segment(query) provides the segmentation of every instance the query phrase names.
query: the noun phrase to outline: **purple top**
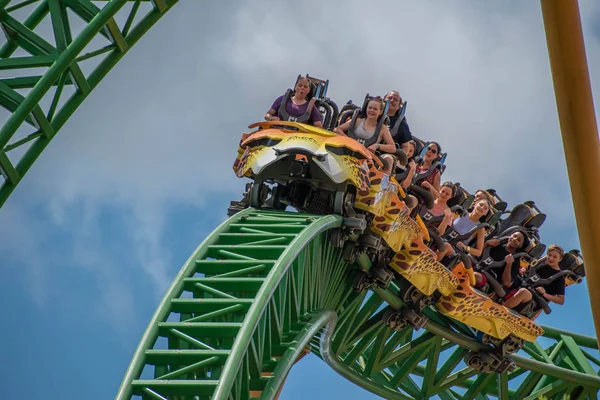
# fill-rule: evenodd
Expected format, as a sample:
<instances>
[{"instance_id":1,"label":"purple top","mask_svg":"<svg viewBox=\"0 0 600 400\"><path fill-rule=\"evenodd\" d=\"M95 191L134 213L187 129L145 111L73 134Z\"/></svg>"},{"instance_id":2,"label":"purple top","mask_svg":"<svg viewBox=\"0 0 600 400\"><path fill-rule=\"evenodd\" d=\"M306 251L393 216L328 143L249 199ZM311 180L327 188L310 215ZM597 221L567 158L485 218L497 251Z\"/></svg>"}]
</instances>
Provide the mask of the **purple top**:
<instances>
[{"instance_id":1,"label":"purple top","mask_svg":"<svg viewBox=\"0 0 600 400\"><path fill-rule=\"evenodd\" d=\"M294 104L290 97L286 105L286 110L289 115L297 118L301 116L306 112L309 102L299 105ZM321 122L322 120L321 115L318 110L319 107L313 106L309 120L313 124L318 121ZM278 111L278 110L284 97L283 95L276 99L271 108L273 110Z\"/></svg>"}]
</instances>

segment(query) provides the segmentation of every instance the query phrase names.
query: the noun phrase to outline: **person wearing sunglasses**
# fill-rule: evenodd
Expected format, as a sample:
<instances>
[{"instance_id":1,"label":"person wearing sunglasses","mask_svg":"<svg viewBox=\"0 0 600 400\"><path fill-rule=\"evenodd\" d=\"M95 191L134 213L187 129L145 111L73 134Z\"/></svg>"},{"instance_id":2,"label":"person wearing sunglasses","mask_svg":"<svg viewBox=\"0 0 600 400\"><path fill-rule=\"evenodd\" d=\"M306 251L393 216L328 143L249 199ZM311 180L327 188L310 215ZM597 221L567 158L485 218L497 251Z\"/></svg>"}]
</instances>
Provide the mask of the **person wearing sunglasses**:
<instances>
[{"instance_id":1,"label":"person wearing sunglasses","mask_svg":"<svg viewBox=\"0 0 600 400\"><path fill-rule=\"evenodd\" d=\"M415 178L419 180L419 174L422 174L428 171L437 160L439 160L441 152L441 146L436 142L430 142L426 149L426 152L423 158L418 164L415 170ZM435 168L431 174L417 183L424 188L429 190L435 199L439 197L441 174L440 169Z\"/></svg>"}]
</instances>

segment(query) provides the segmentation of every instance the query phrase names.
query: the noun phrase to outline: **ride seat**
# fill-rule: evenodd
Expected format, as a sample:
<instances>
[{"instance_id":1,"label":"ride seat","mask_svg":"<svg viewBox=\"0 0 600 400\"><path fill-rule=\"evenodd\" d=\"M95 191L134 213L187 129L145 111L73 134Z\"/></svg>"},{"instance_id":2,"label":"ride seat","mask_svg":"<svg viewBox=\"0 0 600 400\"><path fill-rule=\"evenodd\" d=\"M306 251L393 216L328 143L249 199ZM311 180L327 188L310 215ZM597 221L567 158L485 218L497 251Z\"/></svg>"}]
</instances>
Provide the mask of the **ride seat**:
<instances>
[{"instance_id":1,"label":"ride seat","mask_svg":"<svg viewBox=\"0 0 600 400\"><path fill-rule=\"evenodd\" d=\"M460 205L462 206L464 202L467 198L469 195L464 188L461 187L459 182L454 183L454 184L456 188L457 189L455 194L452 198L447 201L447 205L450 207Z\"/></svg>"},{"instance_id":2,"label":"ride seat","mask_svg":"<svg viewBox=\"0 0 600 400\"><path fill-rule=\"evenodd\" d=\"M504 219L500 220L498 231L499 235L504 235L504 232L509 228L517 226L523 226L534 216L533 212L531 208L524 204L519 204L512 209L508 217Z\"/></svg>"},{"instance_id":3,"label":"ride seat","mask_svg":"<svg viewBox=\"0 0 600 400\"><path fill-rule=\"evenodd\" d=\"M566 252L563 258L559 264L561 270L568 270L574 273L578 277L576 278L569 276L565 276L565 286L569 286L576 283L580 283L586 276L585 271L583 260L581 254L578 250L573 249L568 252Z\"/></svg>"}]
</instances>

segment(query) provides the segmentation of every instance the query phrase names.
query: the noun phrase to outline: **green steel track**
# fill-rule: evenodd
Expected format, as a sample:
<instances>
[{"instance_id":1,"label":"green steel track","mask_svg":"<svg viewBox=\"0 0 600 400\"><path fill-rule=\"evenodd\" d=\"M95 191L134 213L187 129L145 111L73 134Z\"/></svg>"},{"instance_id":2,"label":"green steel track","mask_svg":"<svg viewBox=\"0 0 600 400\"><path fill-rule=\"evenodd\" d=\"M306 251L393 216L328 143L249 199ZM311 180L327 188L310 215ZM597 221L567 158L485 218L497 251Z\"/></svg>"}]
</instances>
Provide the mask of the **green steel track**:
<instances>
[{"instance_id":1,"label":"green steel track","mask_svg":"<svg viewBox=\"0 0 600 400\"><path fill-rule=\"evenodd\" d=\"M100 1L78 0L0 0L0 23L5 37L0 48L0 105L10 113L0 129L0 208L4 204L28 170L72 114L117 63L129 50L178 0L106 0ZM50 21L51 33L44 30L45 20ZM80 30L82 22L86 25Z\"/></svg>"},{"instance_id":2,"label":"green steel track","mask_svg":"<svg viewBox=\"0 0 600 400\"><path fill-rule=\"evenodd\" d=\"M353 267L341 261L341 251L329 245L329 233L343 224L341 217L247 210L229 219L205 240L180 271L150 322L117 393L118 400L140 396L145 399L229 399L274 398L299 355L306 347L348 380L387 399L482 399L493 398L508 399L561 398L565 393L574 399L596 398L600 383L597 339L545 327L545 337L513 356L518 369L501 375L478 373L461 362L465 353L483 348L469 328L443 317L433 309L427 310L429 321L420 332L410 328L397 332L380 323L383 307L403 308L395 287L358 294L351 289ZM179 0L0 0L0 22L5 40L0 43L0 104L9 114L0 127L0 208L68 119L126 53Z\"/></svg>"},{"instance_id":3,"label":"green steel track","mask_svg":"<svg viewBox=\"0 0 600 400\"><path fill-rule=\"evenodd\" d=\"M342 218L334 215L322 216L247 209L226 221L201 244L176 277L149 324L128 368L116 398L173 399L273 399L299 354L305 346L348 380L384 398L395 399L427 399L435 396L442 399L515 399L560 398L566 393L573 399L595 399L600 385L598 352L596 339L545 327L544 339L530 344L513 357L518 369L504 374L481 373L466 366L462 360L468 350L476 351L483 348L468 327L448 320L432 309L428 310L429 321L420 332L409 328L395 332L381 322L382 310L389 305L395 308L403 307L394 287L358 294L351 289L354 267L342 261L341 250L330 246L329 234L343 224Z\"/></svg>"}]
</instances>

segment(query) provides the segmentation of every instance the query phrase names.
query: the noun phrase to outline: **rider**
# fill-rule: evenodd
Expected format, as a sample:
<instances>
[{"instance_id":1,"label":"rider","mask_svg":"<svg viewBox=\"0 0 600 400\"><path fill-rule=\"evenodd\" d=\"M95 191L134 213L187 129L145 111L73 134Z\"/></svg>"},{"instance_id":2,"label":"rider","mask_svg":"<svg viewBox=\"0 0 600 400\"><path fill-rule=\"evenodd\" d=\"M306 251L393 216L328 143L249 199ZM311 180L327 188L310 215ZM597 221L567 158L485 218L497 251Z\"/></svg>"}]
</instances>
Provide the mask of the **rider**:
<instances>
[{"instance_id":1,"label":"rider","mask_svg":"<svg viewBox=\"0 0 600 400\"><path fill-rule=\"evenodd\" d=\"M299 121L322 128L322 118L317 107L314 104L316 99L310 98L311 90L311 84L308 78L304 77L299 77L295 85L294 91L291 94L291 96L283 95L277 98L271 107L264 116L265 121L278 121L284 119L294 121L302 117L306 114L307 121ZM283 99L288 97L284 108L282 105ZM287 118L283 118L286 113L290 116Z\"/></svg>"},{"instance_id":2,"label":"rider","mask_svg":"<svg viewBox=\"0 0 600 400\"><path fill-rule=\"evenodd\" d=\"M389 100L389 105L387 113L388 121L387 126L395 143L406 153L408 153L408 143L412 138L411 132L407 122L406 117L399 121L402 102L402 99L398 91L393 90L385 95L384 100Z\"/></svg>"},{"instance_id":3,"label":"rider","mask_svg":"<svg viewBox=\"0 0 600 400\"><path fill-rule=\"evenodd\" d=\"M394 153L396 148L388 128L383 124L377 137L375 132L377 128L379 118L383 115L384 103L380 98L373 98L368 102L366 112L366 117L356 119L354 132L351 132L347 135L346 134L350 127L352 121L348 121L333 129L334 132L344 136L349 136L358 141L373 153L380 151L388 153Z\"/></svg>"},{"instance_id":4,"label":"rider","mask_svg":"<svg viewBox=\"0 0 600 400\"><path fill-rule=\"evenodd\" d=\"M447 204L447 201L451 199L456 193L456 186L451 182L447 181L442 184L440 189L439 196L434 201L434 205L432 209L428 210L432 215L437 216L450 212L450 209Z\"/></svg>"},{"instance_id":5,"label":"rider","mask_svg":"<svg viewBox=\"0 0 600 400\"><path fill-rule=\"evenodd\" d=\"M464 235L480 224L480 218L489 212L490 206L488 200L480 200L475 203L472 211L466 215L455 219L451 224L452 228L460 235ZM468 238L460 242L456 243L456 247L466 253L476 257L480 257L482 253L485 239L485 227L480 227ZM454 251L453 246L446 242L444 249L438 249L437 254L438 261L441 261L444 257L453 255ZM444 234L449 225L445 219L438 228L440 235ZM476 242L475 248L467 245L475 236Z\"/></svg>"},{"instance_id":6,"label":"rider","mask_svg":"<svg viewBox=\"0 0 600 400\"><path fill-rule=\"evenodd\" d=\"M510 295L516 293L516 289L512 288L515 285L514 278L519 272L520 266L520 257L513 258L513 254L517 253L523 246L525 242L525 234L519 230L510 235L506 244L500 247L500 239L491 239L486 242L484 247L492 247L488 255L496 262L504 260L506 263L505 267L493 268L491 270L506 289ZM477 286L484 285L487 281L484 275L478 272L474 272L477 282Z\"/></svg>"},{"instance_id":7,"label":"rider","mask_svg":"<svg viewBox=\"0 0 600 400\"><path fill-rule=\"evenodd\" d=\"M550 277L561 271L559 263L564 256L564 251L560 246L553 244L548 247L546 258L541 265L537 267L535 272L542 280ZM560 305L564 304L565 286L565 276L561 276L546 285L536 287L537 293L546 300ZM509 308L513 308L521 304L532 300L532 295L527 288L521 288L515 291L511 297L507 295L505 299L504 305Z\"/></svg>"},{"instance_id":8,"label":"rider","mask_svg":"<svg viewBox=\"0 0 600 400\"><path fill-rule=\"evenodd\" d=\"M436 161L440 159L441 153L441 146L436 142L430 142L423 158L416 166L415 171L417 175L427 172ZM420 182L420 186L430 191L434 199L435 199L439 196L441 173L439 169L435 168L432 173Z\"/></svg>"}]
</instances>

